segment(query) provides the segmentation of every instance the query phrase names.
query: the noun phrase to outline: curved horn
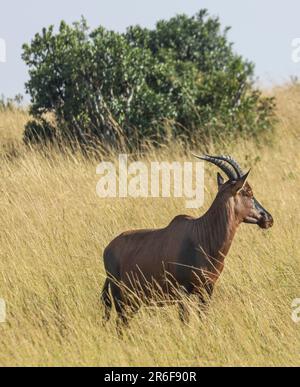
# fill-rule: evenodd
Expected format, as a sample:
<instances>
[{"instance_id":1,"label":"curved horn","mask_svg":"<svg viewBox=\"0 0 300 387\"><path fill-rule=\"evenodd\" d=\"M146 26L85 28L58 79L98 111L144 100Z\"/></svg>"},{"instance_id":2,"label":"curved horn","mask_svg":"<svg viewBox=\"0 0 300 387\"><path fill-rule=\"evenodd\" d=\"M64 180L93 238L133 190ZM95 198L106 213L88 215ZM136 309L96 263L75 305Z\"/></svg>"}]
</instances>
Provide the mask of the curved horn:
<instances>
[{"instance_id":1,"label":"curved horn","mask_svg":"<svg viewBox=\"0 0 300 387\"><path fill-rule=\"evenodd\" d=\"M226 174L229 179L235 180L239 177L236 171L231 169L225 162L226 161L228 162L228 160L223 160L216 157L211 156L207 155L201 156L193 155L197 158L201 160L207 161L217 166Z\"/></svg>"},{"instance_id":2,"label":"curved horn","mask_svg":"<svg viewBox=\"0 0 300 387\"><path fill-rule=\"evenodd\" d=\"M237 175L237 177L242 178L245 174L244 172L236 160L234 160L231 156L227 156L221 155L223 156L212 156L216 159L224 161L229 163L234 169Z\"/></svg>"}]
</instances>

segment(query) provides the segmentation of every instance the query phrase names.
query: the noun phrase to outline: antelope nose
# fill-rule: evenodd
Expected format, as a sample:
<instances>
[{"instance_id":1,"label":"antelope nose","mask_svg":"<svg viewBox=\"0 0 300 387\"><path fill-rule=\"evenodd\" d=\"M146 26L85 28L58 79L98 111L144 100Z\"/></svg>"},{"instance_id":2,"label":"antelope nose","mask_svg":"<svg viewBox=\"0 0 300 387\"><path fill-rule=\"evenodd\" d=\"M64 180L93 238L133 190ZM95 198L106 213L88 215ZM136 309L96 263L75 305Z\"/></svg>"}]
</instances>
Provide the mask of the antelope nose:
<instances>
[{"instance_id":1,"label":"antelope nose","mask_svg":"<svg viewBox=\"0 0 300 387\"><path fill-rule=\"evenodd\" d=\"M271 228L272 225L273 227L274 222L273 218L270 214L268 220Z\"/></svg>"},{"instance_id":2,"label":"antelope nose","mask_svg":"<svg viewBox=\"0 0 300 387\"><path fill-rule=\"evenodd\" d=\"M263 215L262 215L265 221L268 223L269 227L272 227L274 222L272 215L268 213L263 213Z\"/></svg>"},{"instance_id":3,"label":"antelope nose","mask_svg":"<svg viewBox=\"0 0 300 387\"><path fill-rule=\"evenodd\" d=\"M262 217L266 220L271 220L272 218L272 216L267 212L262 210L259 212Z\"/></svg>"},{"instance_id":4,"label":"antelope nose","mask_svg":"<svg viewBox=\"0 0 300 387\"><path fill-rule=\"evenodd\" d=\"M260 211L259 214L261 215L261 219L260 223L265 227L262 228L268 228L272 227L274 222L273 219L272 215L266 211Z\"/></svg>"}]
</instances>

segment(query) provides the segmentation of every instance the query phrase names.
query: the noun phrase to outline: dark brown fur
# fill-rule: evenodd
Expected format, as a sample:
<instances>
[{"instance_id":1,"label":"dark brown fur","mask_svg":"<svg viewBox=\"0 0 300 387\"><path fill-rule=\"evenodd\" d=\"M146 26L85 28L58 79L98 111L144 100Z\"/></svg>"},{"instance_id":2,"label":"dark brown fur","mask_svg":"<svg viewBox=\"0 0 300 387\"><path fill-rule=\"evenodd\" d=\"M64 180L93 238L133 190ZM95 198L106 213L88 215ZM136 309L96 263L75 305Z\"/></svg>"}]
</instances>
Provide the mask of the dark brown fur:
<instances>
[{"instance_id":1,"label":"dark brown fur","mask_svg":"<svg viewBox=\"0 0 300 387\"><path fill-rule=\"evenodd\" d=\"M257 223L260 227L265 228L271 227L273 222L271 215L261 207L256 207L252 191L246 180L247 176L237 181L229 181L225 184L219 174L218 178L219 188L218 195L207 212L201 217L197 218L181 215L172 220L167 227L162 229L130 231L122 234L111 242L104 252L104 263L108 276L102 294L102 300L105 306L105 320L109 320L111 305L109 290L110 286L116 309L123 322L127 322L128 313L124 313L127 306L132 311L138 310L139 302L132 303L132 295L138 295L138 299L142 302L148 302L153 296L153 287L165 300L174 300L179 298L177 290L184 291L186 295L194 294L199 297L199 301L203 304L211 297L216 282L224 268L224 261L239 225L243 222ZM182 319L186 319L186 311L180 303L180 315Z\"/></svg>"}]
</instances>

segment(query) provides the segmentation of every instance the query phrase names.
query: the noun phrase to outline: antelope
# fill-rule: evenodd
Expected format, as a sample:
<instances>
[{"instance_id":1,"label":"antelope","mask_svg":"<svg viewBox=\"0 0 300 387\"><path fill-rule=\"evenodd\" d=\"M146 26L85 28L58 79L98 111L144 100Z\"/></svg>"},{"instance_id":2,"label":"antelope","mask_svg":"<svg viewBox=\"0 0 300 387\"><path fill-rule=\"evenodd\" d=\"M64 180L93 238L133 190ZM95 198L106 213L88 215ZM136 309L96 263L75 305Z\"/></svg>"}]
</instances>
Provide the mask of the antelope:
<instances>
[{"instance_id":1,"label":"antelope","mask_svg":"<svg viewBox=\"0 0 300 387\"><path fill-rule=\"evenodd\" d=\"M104 323L110 319L112 304L111 295L117 312L117 323L128 325L129 316L137 312L141 304L150 302L152 295L150 286L157 288L166 301L170 300L179 303L179 318L185 323L188 319L188 311L184 302L178 299L177 290L182 291L188 296L192 295L196 296L201 306L207 306L213 293L216 282L223 270L225 257L227 256L237 229L241 223L255 224L264 230L273 226L273 219L270 213L257 201L247 180L250 172L245 173L234 159L228 156L195 156L216 166L229 178L226 182L219 171L217 175L218 192L215 199L207 212L199 218L183 215L176 216L166 228L149 230L141 230L125 232L112 241L104 251L104 263L107 275L101 297L104 308ZM137 295L140 302L132 302L132 295Z\"/></svg>"}]
</instances>

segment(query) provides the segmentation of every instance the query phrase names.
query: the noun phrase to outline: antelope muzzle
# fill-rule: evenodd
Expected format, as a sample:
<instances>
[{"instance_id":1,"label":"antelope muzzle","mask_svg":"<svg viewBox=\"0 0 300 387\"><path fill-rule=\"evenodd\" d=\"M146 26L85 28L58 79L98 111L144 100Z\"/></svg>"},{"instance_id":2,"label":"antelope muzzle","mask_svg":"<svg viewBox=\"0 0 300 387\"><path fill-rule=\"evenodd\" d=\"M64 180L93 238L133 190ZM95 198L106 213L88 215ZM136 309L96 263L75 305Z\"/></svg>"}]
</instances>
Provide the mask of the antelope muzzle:
<instances>
[{"instance_id":1,"label":"antelope muzzle","mask_svg":"<svg viewBox=\"0 0 300 387\"><path fill-rule=\"evenodd\" d=\"M255 208L258 214L257 223L258 226L263 229L267 229L272 227L274 222L272 215L265 209L263 207L255 198L254 201Z\"/></svg>"}]
</instances>

